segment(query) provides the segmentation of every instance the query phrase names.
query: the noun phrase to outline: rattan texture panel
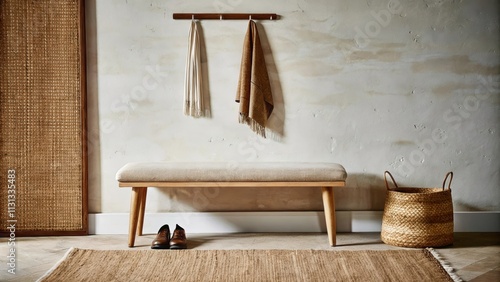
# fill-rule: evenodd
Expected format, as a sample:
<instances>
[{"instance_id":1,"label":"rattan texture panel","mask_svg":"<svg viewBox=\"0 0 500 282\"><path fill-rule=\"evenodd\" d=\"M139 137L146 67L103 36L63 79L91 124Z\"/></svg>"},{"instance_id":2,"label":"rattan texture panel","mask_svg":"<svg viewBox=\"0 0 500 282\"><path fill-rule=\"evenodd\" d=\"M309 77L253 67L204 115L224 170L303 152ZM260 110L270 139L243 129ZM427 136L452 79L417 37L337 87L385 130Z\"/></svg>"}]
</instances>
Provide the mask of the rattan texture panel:
<instances>
[{"instance_id":1,"label":"rattan texture panel","mask_svg":"<svg viewBox=\"0 0 500 282\"><path fill-rule=\"evenodd\" d=\"M0 5L0 151L0 218L2 223L15 219L16 232L31 232L40 234L73 231L86 231L86 171L84 133L85 110L82 65L81 3L77 0L47 0L39 1L17 0L1 0ZM8 183L15 178L15 198L9 197ZM2 224L0 231L7 231L7 224Z\"/></svg>"}]
</instances>

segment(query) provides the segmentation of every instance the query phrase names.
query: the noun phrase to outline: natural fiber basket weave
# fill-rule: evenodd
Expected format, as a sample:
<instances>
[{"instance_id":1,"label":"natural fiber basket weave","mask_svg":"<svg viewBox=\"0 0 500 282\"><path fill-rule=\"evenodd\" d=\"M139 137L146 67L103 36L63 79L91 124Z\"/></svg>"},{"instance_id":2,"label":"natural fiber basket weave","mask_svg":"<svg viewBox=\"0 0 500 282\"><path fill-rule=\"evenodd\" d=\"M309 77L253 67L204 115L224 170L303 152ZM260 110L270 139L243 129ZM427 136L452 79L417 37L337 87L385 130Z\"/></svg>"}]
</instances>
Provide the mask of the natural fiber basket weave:
<instances>
[{"instance_id":1,"label":"natural fiber basket weave","mask_svg":"<svg viewBox=\"0 0 500 282\"><path fill-rule=\"evenodd\" d=\"M62 235L85 234L87 229L86 185L85 88L83 10L82 0L0 0L0 197L0 235L13 236L14 228L7 228L15 225L15 236L32 235Z\"/></svg>"},{"instance_id":2,"label":"natural fiber basket weave","mask_svg":"<svg viewBox=\"0 0 500 282\"><path fill-rule=\"evenodd\" d=\"M453 208L451 192L451 182L454 174L450 171L445 177L442 188L431 188L399 187L390 172L385 171L384 176L387 189L385 206L383 215L381 237L382 241L387 244L404 247L437 247L449 245L453 243ZM396 187L390 189L387 179L388 174ZM450 176L450 180L447 189L445 189L445 184Z\"/></svg>"}]
</instances>

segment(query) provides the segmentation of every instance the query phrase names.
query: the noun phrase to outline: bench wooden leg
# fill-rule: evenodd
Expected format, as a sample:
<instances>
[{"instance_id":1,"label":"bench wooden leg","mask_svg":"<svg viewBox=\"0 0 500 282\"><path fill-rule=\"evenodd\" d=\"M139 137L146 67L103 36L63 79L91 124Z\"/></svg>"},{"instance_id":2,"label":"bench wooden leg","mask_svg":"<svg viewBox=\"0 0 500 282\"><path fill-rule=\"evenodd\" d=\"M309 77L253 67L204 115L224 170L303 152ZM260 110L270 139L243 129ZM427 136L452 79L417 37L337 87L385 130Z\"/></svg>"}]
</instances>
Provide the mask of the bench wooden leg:
<instances>
[{"instance_id":1,"label":"bench wooden leg","mask_svg":"<svg viewBox=\"0 0 500 282\"><path fill-rule=\"evenodd\" d=\"M139 196L139 212L138 219L137 232L137 236L142 236L143 234L143 225L144 221L145 209L147 193L147 187L143 188L145 189L140 189Z\"/></svg>"},{"instance_id":2,"label":"bench wooden leg","mask_svg":"<svg viewBox=\"0 0 500 282\"><path fill-rule=\"evenodd\" d=\"M146 189L146 187L132 187L131 202L130 210L129 227L129 232L128 245L129 247L133 247L134 245L138 221L140 206L141 194L144 189Z\"/></svg>"},{"instance_id":3,"label":"bench wooden leg","mask_svg":"<svg viewBox=\"0 0 500 282\"><path fill-rule=\"evenodd\" d=\"M326 223L327 231L329 242L331 246L336 246L336 226L335 209L335 205L333 187L322 187L322 194L324 210Z\"/></svg>"}]
</instances>

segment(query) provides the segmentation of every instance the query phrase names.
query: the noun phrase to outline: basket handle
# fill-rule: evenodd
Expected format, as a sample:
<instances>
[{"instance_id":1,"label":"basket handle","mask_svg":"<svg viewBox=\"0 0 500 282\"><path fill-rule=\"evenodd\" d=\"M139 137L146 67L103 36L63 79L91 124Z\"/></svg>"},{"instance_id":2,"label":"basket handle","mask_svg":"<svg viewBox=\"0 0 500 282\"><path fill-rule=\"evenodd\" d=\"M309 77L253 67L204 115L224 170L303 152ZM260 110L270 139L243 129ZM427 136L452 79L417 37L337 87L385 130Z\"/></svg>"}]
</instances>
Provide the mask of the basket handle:
<instances>
[{"instance_id":1,"label":"basket handle","mask_svg":"<svg viewBox=\"0 0 500 282\"><path fill-rule=\"evenodd\" d=\"M389 185L387 179L387 175L389 175L392 180L392 181L396 188L398 188L398 186L392 175L389 171L385 171L384 174L384 178L386 186L387 189L390 190Z\"/></svg>"},{"instance_id":2,"label":"basket handle","mask_svg":"<svg viewBox=\"0 0 500 282\"><path fill-rule=\"evenodd\" d=\"M443 182L442 188L443 186L443 192L445 189L445 185L447 180L450 175L450 180L448 184L448 189L451 190L451 184L453 177L453 171L452 173L451 171L447 173Z\"/></svg>"}]
</instances>

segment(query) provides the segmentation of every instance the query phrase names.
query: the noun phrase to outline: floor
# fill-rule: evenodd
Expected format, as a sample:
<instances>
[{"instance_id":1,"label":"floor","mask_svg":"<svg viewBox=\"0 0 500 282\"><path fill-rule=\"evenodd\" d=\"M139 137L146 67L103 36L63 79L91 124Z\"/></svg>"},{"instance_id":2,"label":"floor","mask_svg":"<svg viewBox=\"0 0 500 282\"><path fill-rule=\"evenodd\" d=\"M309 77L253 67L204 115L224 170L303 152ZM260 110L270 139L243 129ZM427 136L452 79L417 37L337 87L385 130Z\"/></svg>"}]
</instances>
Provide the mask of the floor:
<instances>
[{"instance_id":1,"label":"floor","mask_svg":"<svg viewBox=\"0 0 500 282\"><path fill-rule=\"evenodd\" d=\"M316 233L250 233L228 234L188 234L188 248L193 249L317 249L340 250L376 250L401 249L397 247L386 245L380 240L380 233L343 233L337 235L337 248L328 247L326 234ZM7 273L6 257L9 253L9 247L7 238L0 238L0 281L35 281L60 260L70 247L94 249L127 249L127 235L92 235L88 236L38 237L26 237L16 238L16 274ZM465 281L500 281L500 233L455 233L453 246L435 249L455 270L457 274ZM155 234L141 236L136 239L136 247L132 250L149 249Z\"/></svg>"}]
</instances>

